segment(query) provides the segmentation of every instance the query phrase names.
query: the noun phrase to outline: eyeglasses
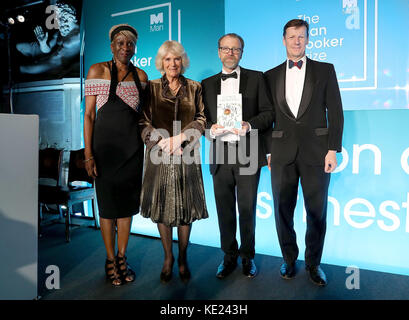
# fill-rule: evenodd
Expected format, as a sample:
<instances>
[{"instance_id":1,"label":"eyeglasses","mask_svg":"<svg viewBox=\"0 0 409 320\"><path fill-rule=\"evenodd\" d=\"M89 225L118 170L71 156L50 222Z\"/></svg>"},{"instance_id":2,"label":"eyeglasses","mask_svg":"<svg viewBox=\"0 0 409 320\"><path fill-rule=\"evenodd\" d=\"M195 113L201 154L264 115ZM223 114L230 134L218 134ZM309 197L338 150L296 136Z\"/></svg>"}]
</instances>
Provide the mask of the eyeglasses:
<instances>
[{"instance_id":1,"label":"eyeglasses","mask_svg":"<svg viewBox=\"0 0 409 320\"><path fill-rule=\"evenodd\" d=\"M240 48L235 48L223 47L219 47L219 50L225 54L229 54L231 50L233 54L238 54L242 52L242 49Z\"/></svg>"}]
</instances>

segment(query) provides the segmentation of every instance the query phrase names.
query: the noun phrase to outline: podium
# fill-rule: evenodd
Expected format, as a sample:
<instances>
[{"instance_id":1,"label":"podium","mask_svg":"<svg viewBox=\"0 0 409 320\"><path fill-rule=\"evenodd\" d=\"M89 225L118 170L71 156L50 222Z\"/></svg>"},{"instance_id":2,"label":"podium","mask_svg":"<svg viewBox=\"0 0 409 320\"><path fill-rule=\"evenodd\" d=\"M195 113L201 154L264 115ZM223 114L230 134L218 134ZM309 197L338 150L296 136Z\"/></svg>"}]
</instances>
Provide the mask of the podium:
<instances>
[{"instance_id":1,"label":"podium","mask_svg":"<svg viewBox=\"0 0 409 320\"><path fill-rule=\"evenodd\" d=\"M38 242L38 215L37 211L38 185L38 150L39 120L37 115L22 115L0 114L0 228L0 254L1 258L0 267L0 300L33 299L37 298Z\"/></svg>"}]
</instances>

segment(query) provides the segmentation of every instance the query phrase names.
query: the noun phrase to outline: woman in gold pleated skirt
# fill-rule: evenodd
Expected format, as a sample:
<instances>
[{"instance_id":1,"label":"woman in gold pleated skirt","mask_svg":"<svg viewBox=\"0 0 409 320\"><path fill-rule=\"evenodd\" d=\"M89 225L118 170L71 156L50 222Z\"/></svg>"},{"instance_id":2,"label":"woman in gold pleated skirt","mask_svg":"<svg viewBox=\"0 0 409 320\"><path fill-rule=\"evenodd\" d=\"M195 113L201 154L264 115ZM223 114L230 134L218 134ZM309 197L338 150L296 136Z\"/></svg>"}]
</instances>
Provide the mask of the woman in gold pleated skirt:
<instances>
[{"instance_id":1,"label":"woman in gold pleated skirt","mask_svg":"<svg viewBox=\"0 0 409 320\"><path fill-rule=\"evenodd\" d=\"M188 281L191 277L187 262L187 250L192 222L208 217L205 199L200 161L200 138L205 128L206 120L204 114L204 108L200 83L186 78L182 75L189 64L187 55L182 45L175 41L165 41L159 49L155 62L157 69L164 75L159 79L150 81L149 86L150 98L144 110L141 122L142 132L142 138L147 148L144 174L141 197L141 215L157 223L163 246L165 258L164 263L160 276L161 282L169 282L172 277L172 270L175 259L172 250L172 233L173 227L177 227L179 252L178 259L179 275L182 281Z\"/></svg>"}]
</instances>

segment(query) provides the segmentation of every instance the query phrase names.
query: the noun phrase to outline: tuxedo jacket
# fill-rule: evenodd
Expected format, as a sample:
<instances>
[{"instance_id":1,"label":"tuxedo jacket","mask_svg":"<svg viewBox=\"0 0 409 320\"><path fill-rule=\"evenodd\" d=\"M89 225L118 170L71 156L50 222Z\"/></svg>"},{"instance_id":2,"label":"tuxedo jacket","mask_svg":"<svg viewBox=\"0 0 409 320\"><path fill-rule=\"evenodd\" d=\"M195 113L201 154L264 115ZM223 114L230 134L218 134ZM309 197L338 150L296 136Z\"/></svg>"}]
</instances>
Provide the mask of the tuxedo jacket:
<instances>
[{"instance_id":1,"label":"tuxedo jacket","mask_svg":"<svg viewBox=\"0 0 409 320\"><path fill-rule=\"evenodd\" d=\"M257 159L259 167L266 165L266 147L262 136L271 128L272 124L273 116L271 103L266 90L265 80L262 72L250 70L240 67L240 76L239 91L242 95L242 120L248 122L251 126L252 131L258 128L258 150ZM217 123L217 95L221 93L221 72L202 81L203 100L205 107L205 114L207 123L206 128L209 129L213 124ZM216 162L216 158L223 154L223 143L218 144L212 139L211 148L213 149L211 154L212 158L210 164L210 170L211 174L215 174L219 166ZM246 155L249 155L250 145L250 133L247 133L246 146Z\"/></svg>"},{"instance_id":2,"label":"tuxedo jacket","mask_svg":"<svg viewBox=\"0 0 409 320\"><path fill-rule=\"evenodd\" d=\"M286 62L264 73L273 105L273 115L274 121L272 133L268 135L272 164L284 165L293 162L298 154L307 165L324 165L328 150L342 151L343 113L341 98L334 68L332 64L315 61L307 58L305 78L302 96L297 116L293 115L286 101Z\"/></svg>"}]
</instances>

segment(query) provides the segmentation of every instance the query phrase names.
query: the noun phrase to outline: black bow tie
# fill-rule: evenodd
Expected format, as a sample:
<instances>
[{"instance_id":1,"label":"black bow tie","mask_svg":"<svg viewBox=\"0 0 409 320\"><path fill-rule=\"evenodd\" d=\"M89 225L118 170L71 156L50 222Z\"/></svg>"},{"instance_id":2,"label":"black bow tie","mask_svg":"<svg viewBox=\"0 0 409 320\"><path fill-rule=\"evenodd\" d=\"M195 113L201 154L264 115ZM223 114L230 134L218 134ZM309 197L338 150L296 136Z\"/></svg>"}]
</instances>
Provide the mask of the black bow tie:
<instances>
[{"instance_id":1,"label":"black bow tie","mask_svg":"<svg viewBox=\"0 0 409 320\"><path fill-rule=\"evenodd\" d=\"M289 66L290 70L293 66L299 67L297 68L301 69L303 62L304 61L300 60L297 62L295 62L291 60L289 60Z\"/></svg>"},{"instance_id":2,"label":"black bow tie","mask_svg":"<svg viewBox=\"0 0 409 320\"><path fill-rule=\"evenodd\" d=\"M228 74L223 73L221 74L221 78L223 81L229 78L233 78L237 79L237 73L235 72Z\"/></svg>"}]
</instances>

